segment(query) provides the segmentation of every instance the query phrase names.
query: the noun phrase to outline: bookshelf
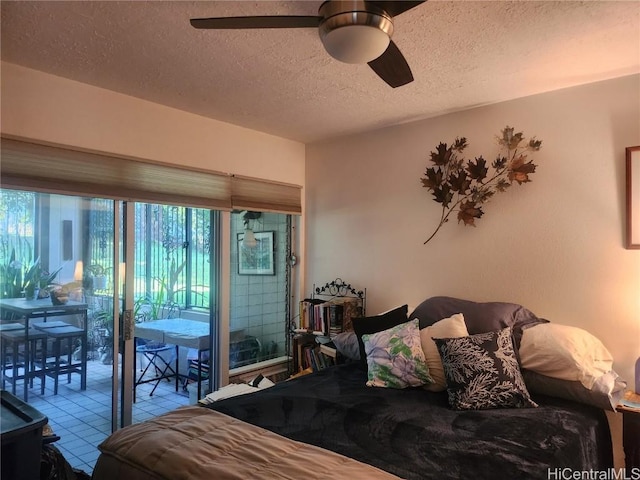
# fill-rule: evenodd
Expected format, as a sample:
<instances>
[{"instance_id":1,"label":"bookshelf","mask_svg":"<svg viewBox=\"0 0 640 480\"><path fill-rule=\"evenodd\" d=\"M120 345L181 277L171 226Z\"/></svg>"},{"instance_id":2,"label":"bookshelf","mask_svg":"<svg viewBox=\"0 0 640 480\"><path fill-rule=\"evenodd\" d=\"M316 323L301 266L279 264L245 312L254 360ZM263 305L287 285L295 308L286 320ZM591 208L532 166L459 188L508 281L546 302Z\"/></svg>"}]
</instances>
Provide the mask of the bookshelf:
<instances>
[{"instance_id":1,"label":"bookshelf","mask_svg":"<svg viewBox=\"0 0 640 480\"><path fill-rule=\"evenodd\" d=\"M300 301L298 322L293 332L292 344L293 370L294 375L305 370L317 371L339 362L340 360L335 349L316 341L318 337L323 337L326 342L341 332L352 330L351 319L364 316L366 305L366 290L357 290L341 279L338 278L320 287L314 286L312 296Z\"/></svg>"},{"instance_id":2,"label":"bookshelf","mask_svg":"<svg viewBox=\"0 0 640 480\"><path fill-rule=\"evenodd\" d=\"M318 336L311 333L305 333L301 334L296 334L293 338L293 358L295 369L294 374L302 372L312 373L342 362L343 360L341 356L337 351L333 343L325 344L321 344L317 342Z\"/></svg>"}]
</instances>

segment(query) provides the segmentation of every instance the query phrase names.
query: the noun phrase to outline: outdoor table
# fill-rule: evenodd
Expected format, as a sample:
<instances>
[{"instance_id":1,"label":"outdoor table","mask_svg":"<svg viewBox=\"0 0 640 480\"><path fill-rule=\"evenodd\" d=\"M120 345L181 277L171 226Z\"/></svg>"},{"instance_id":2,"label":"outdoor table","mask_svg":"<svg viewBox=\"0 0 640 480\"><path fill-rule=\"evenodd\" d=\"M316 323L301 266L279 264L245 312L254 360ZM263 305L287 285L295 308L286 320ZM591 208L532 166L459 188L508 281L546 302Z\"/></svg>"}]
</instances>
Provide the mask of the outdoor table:
<instances>
[{"instance_id":1,"label":"outdoor table","mask_svg":"<svg viewBox=\"0 0 640 480\"><path fill-rule=\"evenodd\" d=\"M47 322L51 317L63 316L77 314L81 315L83 332L82 337L81 360L82 365L81 378L81 391L86 389L87 338L87 304L71 300L62 305L53 305L50 298L27 300L23 298L9 298L7 299L0 299L0 312L5 316L7 311L12 314L12 321L20 321L24 327L25 339L30 329L30 322L36 318L42 318L43 322ZM29 371L29 362L25 360L24 385L24 389L23 398L26 403L28 400L28 388L29 382L34 372ZM30 358L30 346L28 341L25 344L24 356L26 360ZM4 359L2 369L2 375L4 375Z\"/></svg>"}]
</instances>

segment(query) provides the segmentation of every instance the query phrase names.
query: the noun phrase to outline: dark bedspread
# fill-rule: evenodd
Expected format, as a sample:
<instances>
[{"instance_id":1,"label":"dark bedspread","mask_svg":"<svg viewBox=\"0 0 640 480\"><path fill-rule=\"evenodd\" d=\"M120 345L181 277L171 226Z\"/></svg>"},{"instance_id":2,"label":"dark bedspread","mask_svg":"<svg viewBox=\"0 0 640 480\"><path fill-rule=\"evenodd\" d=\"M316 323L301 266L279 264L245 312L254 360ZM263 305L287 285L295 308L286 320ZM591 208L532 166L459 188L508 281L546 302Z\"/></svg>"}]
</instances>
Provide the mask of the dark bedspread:
<instances>
[{"instance_id":1,"label":"dark bedspread","mask_svg":"<svg viewBox=\"0 0 640 480\"><path fill-rule=\"evenodd\" d=\"M372 465L406 479L547 479L547 468L569 468L577 470L601 470L613 466L611 438L605 413L593 407L549 397L533 397L541 405L537 408L472 411L453 411L448 407L446 393L432 393L419 388L402 390L365 387L366 373L353 364L329 368L312 375L281 383L260 392L219 401L208 407L290 438L324 448Z\"/></svg>"}]
</instances>

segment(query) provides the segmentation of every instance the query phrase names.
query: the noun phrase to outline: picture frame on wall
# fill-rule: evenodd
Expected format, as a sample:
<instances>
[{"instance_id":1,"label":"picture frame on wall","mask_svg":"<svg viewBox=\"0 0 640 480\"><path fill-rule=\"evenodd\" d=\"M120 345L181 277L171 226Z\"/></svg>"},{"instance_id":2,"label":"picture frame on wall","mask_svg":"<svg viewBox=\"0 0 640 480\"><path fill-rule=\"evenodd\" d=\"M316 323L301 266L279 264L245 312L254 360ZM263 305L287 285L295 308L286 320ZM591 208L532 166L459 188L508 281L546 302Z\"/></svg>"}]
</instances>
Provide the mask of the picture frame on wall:
<instances>
[{"instance_id":1,"label":"picture frame on wall","mask_svg":"<svg viewBox=\"0 0 640 480\"><path fill-rule=\"evenodd\" d=\"M237 233L237 248L238 274L243 275L275 275L274 249L274 231L265 231L261 232L254 232L257 245L249 248L243 244L244 237L244 233Z\"/></svg>"},{"instance_id":2,"label":"picture frame on wall","mask_svg":"<svg viewBox=\"0 0 640 480\"><path fill-rule=\"evenodd\" d=\"M640 249L640 146L626 147L626 249Z\"/></svg>"}]
</instances>

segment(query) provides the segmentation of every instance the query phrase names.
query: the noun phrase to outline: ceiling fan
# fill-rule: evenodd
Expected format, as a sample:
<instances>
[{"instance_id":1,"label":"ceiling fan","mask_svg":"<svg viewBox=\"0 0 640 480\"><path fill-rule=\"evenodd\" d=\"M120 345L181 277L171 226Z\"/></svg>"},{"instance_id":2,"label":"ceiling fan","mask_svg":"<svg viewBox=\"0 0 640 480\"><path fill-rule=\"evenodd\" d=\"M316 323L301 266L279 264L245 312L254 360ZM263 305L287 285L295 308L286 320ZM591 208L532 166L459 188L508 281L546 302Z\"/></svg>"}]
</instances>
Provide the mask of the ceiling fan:
<instances>
[{"instance_id":1,"label":"ceiling fan","mask_svg":"<svg viewBox=\"0 0 640 480\"><path fill-rule=\"evenodd\" d=\"M336 59L346 63L367 63L375 73L393 88L413 82L413 75L404 57L396 45L391 39L393 32L393 17L419 5L425 1L368 1L356 0L348 1L328 0L319 5L318 16L262 16L199 18L189 20L192 26L199 29L252 29L275 28L304 28L313 27L318 28L321 41L329 54Z\"/></svg>"}]
</instances>

